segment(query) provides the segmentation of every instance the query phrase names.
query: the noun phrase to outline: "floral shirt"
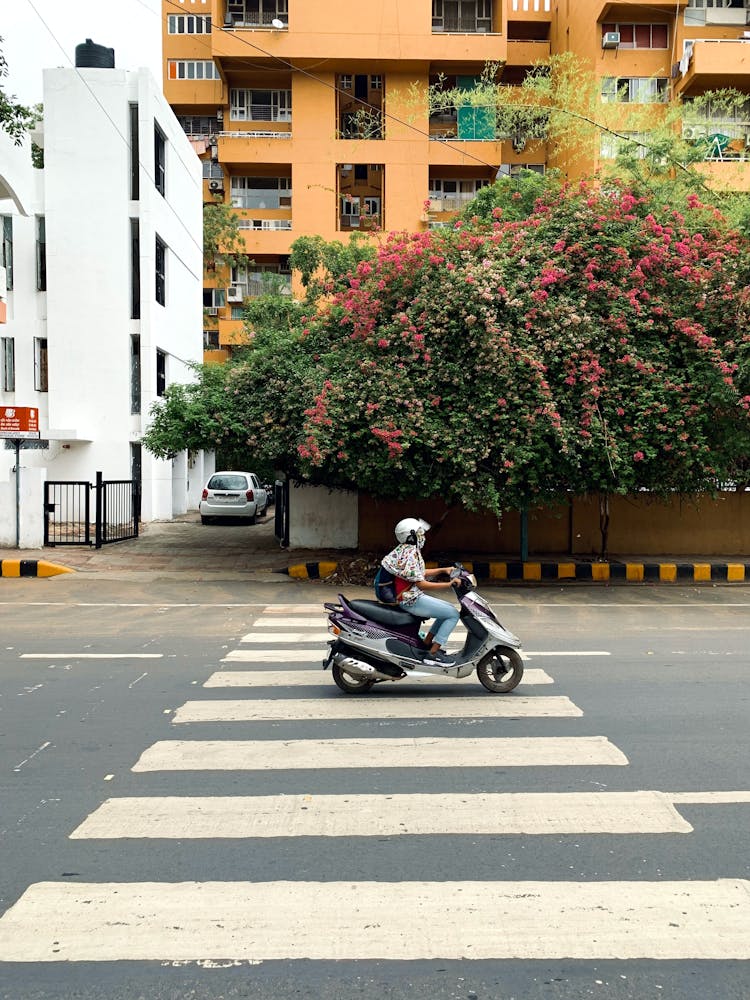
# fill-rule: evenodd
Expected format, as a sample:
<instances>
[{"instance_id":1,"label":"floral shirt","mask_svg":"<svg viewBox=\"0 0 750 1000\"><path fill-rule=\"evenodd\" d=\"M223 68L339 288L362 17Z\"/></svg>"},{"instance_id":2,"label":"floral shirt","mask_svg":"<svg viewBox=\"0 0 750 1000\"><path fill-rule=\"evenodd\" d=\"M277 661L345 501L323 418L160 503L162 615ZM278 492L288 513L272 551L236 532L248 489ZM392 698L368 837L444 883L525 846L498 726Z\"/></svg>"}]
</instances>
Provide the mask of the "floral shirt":
<instances>
[{"instance_id":1,"label":"floral shirt","mask_svg":"<svg viewBox=\"0 0 750 1000\"><path fill-rule=\"evenodd\" d=\"M421 553L415 544L401 543L382 559L381 565L395 576L408 581L415 581L414 585L402 592L398 602L407 606L413 605L422 594L422 590L416 586L416 581L421 581L425 579L425 565Z\"/></svg>"}]
</instances>

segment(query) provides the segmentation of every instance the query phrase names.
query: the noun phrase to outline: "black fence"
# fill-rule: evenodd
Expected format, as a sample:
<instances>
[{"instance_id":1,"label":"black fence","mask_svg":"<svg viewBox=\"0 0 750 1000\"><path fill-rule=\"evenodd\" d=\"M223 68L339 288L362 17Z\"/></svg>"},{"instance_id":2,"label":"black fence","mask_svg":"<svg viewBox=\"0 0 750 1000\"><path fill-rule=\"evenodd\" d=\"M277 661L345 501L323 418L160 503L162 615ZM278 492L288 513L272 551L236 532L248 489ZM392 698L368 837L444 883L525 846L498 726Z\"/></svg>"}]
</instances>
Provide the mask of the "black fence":
<instances>
[{"instance_id":1,"label":"black fence","mask_svg":"<svg viewBox=\"0 0 750 1000\"><path fill-rule=\"evenodd\" d=\"M97 471L95 483L76 481L47 481L44 485L44 546L79 545L94 545L97 549L106 544L138 537L140 514L140 485L134 480L104 481L101 473ZM93 491L94 497L94 517L91 517L91 495Z\"/></svg>"}]
</instances>

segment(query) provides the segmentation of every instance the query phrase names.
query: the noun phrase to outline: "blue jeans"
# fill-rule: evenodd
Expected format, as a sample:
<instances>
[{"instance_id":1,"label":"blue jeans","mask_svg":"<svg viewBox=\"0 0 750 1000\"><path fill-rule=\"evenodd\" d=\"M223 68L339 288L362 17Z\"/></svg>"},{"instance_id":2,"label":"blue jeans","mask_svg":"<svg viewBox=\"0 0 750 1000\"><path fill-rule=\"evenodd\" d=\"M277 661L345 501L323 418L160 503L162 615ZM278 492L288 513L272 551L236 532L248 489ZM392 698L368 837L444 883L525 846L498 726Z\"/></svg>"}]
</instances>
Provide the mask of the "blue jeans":
<instances>
[{"instance_id":1,"label":"blue jeans","mask_svg":"<svg viewBox=\"0 0 750 1000\"><path fill-rule=\"evenodd\" d=\"M401 609L415 616L427 619L434 619L434 623L431 629L435 643L444 648L448 638L459 618L459 608L457 604L448 602L422 593L415 602L409 605L401 605Z\"/></svg>"}]
</instances>

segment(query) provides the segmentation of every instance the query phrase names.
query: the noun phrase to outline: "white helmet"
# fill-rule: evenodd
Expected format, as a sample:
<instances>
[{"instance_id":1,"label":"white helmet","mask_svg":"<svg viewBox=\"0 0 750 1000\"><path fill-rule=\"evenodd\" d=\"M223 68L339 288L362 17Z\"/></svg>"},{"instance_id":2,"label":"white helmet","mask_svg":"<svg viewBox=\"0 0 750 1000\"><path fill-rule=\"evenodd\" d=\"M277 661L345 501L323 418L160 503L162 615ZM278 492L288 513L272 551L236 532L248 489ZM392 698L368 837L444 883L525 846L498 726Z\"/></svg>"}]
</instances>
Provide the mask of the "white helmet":
<instances>
[{"instance_id":1,"label":"white helmet","mask_svg":"<svg viewBox=\"0 0 750 1000\"><path fill-rule=\"evenodd\" d=\"M430 525L424 520L420 518L409 517L399 521L395 527L395 533L396 539L401 543L416 544L420 549L424 543L425 532L430 529Z\"/></svg>"}]
</instances>

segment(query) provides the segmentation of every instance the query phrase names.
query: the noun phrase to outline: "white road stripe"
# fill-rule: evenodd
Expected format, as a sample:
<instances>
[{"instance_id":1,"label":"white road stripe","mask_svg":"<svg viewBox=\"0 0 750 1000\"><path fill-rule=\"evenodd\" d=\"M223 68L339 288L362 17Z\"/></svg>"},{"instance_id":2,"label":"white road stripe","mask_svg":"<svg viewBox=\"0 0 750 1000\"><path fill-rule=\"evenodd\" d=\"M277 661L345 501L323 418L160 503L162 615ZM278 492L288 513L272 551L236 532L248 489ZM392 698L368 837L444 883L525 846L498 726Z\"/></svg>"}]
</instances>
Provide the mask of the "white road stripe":
<instances>
[{"instance_id":1,"label":"white road stripe","mask_svg":"<svg viewBox=\"0 0 750 1000\"><path fill-rule=\"evenodd\" d=\"M320 669L320 660L311 660L319 669L295 669L284 671L239 670L217 671L208 678L203 686L208 688L225 687L258 687L277 686L282 688L288 686L311 686L328 685L332 684L330 672L325 672ZM520 687L527 685L549 685L555 682L543 669L528 668L524 672ZM448 684L456 684L455 679L431 675L424 675L413 679L414 683L426 683L440 682ZM468 682L476 681L476 677L472 675L461 680ZM397 683L401 686L409 682L405 680Z\"/></svg>"},{"instance_id":2,"label":"white road stripe","mask_svg":"<svg viewBox=\"0 0 750 1000\"><path fill-rule=\"evenodd\" d=\"M176 710L172 721L176 724L210 722L283 721L302 720L393 719L487 718L542 717L569 718L582 716L582 712L567 696L507 697L486 694L476 697L439 697L425 698L370 695L367 699L342 697L314 698L301 700L281 699L268 700L251 698L236 700L189 701Z\"/></svg>"},{"instance_id":3,"label":"white road stripe","mask_svg":"<svg viewBox=\"0 0 750 1000\"><path fill-rule=\"evenodd\" d=\"M286 650L280 649L259 650L253 649L239 649L229 651L227 655L220 662L258 662L262 663L281 662L297 662L314 663L321 666L325 649L321 649L316 651L303 649Z\"/></svg>"},{"instance_id":4,"label":"white road stripe","mask_svg":"<svg viewBox=\"0 0 750 1000\"><path fill-rule=\"evenodd\" d=\"M70 652L58 653L24 653L20 654L20 658L40 659L148 659L163 658L163 653L92 653Z\"/></svg>"},{"instance_id":5,"label":"white road stripe","mask_svg":"<svg viewBox=\"0 0 750 1000\"><path fill-rule=\"evenodd\" d=\"M316 632L312 631L306 632L295 631L293 632L281 632L277 635L273 635L260 633L250 633L238 640L242 643L251 644L296 643L317 644L326 642L331 637L327 631Z\"/></svg>"},{"instance_id":6,"label":"white road stripe","mask_svg":"<svg viewBox=\"0 0 750 1000\"><path fill-rule=\"evenodd\" d=\"M370 769L471 767L478 768L586 766L627 766L627 757L603 736L584 737L516 737L473 739L465 738L423 738L403 739L391 738L318 740L216 741L182 740L160 741L145 750L132 768L133 772L230 770L238 771L366 768Z\"/></svg>"},{"instance_id":7,"label":"white road stripe","mask_svg":"<svg viewBox=\"0 0 750 1000\"><path fill-rule=\"evenodd\" d=\"M710 805L723 804L735 804L750 803L750 791L744 790L740 791L712 791L667 793L670 800L675 803L686 804L706 804Z\"/></svg>"},{"instance_id":8,"label":"white road stripe","mask_svg":"<svg viewBox=\"0 0 750 1000\"><path fill-rule=\"evenodd\" d=\"M260 617L253 625L254 628L277 628L285 627L294 629L301 628L319 628L326 625L327 616L325 612L321 609L320 613L314 617L290 616L286 616L277 615L267 618Z\"/></svg>"},{"instance_id":9,"label":"white road stripe","mask_svg":"<svg viewBox=\"0 0 750 1000\"><path fill-rule=\"evenodd\" d=\"M750 882L738 878L713 881L491 882L331 882L35 883L0 919L0 962L252 960L410 960L563 959L746 960L750 958Z\"/></svg>"},{"instance_id":10,"label":"white road stripe","mask_svg":"<svg viewBox=\"0 0 750 1000\"><path fill-rule=\"evenodd\" d=\"M667 796L657 791L618 792L466 794L321 795L286 795L247 797L143 797L108 799L71 834L71 839L160 838L179 839L322 836L329 837L416 835L524 835L690 833L693 827L674 809Z\"/></svg>"}]
</instances>

